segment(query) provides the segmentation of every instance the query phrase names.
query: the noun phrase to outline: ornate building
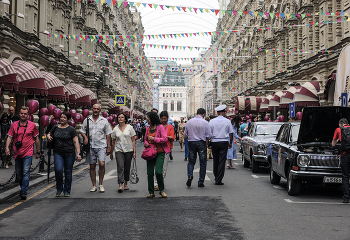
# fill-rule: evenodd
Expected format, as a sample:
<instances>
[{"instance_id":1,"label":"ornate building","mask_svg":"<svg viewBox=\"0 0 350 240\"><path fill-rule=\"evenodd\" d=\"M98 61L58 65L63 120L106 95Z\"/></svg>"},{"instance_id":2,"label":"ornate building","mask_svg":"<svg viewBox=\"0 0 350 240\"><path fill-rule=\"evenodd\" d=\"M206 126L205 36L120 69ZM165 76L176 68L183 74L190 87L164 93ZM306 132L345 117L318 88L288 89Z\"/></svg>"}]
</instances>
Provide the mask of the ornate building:
<instances>
[{"instance_id":1,"label":"ornate building","mask_svg":"<svg viewBox=\"0 0 350 240\"><path fill-rule=\"evenodd\" d=\"M140 15L135 8L128 8L120 7L88 1L56 0L11 0L0 2L0 58L11 64L17 60L29 63L36 69L50 73L59 80L56 84L66 86L75 83L93 92L102 107L103 111L108 110L108 103L118 94L127 94L127 106L130 106L131 92L137 87L137 97L135 110L143 110L152 108L152 91L153 81L150 74L143 74L149 72L147 68L142 69L141 64L150 64L144 57L144 50L138 46L128 45L112 44L101 37L97 40L87 36L124 35L142 36L144 32ZM5 91L2 95L2 102L6 111L10 103L9 94L19 102L17 106L24 105L29 97L22 94ZM142 38L121 41L142 42ZM49 85L45 81L46 89L50 92ZM111 55L118 55L123 57L111 57ZM38 94L34 93L32 98L36 98ZM19 87L23 86L23 83L19 82ZM62 37L69 34L69 37Z\"/></svg>"}]
</instances>

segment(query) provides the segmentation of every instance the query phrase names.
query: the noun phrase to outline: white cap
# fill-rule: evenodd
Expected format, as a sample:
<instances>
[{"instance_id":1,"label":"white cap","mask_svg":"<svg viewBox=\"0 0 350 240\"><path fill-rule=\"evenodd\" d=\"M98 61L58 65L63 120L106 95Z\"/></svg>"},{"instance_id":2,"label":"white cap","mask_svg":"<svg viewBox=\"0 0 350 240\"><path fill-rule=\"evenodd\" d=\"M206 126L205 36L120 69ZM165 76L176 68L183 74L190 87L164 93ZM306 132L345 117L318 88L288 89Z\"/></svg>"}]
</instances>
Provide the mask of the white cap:
<instances>
[{"instance_id":1,"label":"white cap","mask_svg":"<svg viewBox=\"0 0 350 240\"><path fill-rule=\"evenodd\" d=\"M217 107L216 106L215 111L219 112L223 111L228 107L225 105L221 105Z\"/></svg>"}]
</instances>

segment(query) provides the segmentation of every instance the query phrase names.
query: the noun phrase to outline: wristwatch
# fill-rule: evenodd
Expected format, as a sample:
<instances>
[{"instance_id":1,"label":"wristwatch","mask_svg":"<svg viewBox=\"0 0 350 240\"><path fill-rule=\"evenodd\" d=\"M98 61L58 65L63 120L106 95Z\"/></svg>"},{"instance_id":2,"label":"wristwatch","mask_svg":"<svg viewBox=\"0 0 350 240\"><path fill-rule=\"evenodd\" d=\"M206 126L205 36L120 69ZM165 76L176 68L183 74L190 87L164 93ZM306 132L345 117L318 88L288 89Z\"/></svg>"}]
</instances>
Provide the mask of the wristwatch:
<instances>
[{"instance_id":1,"label":"wristwatch","mask_svg":"<svg viewBox=\"0 0 350 240\"><path fill-rule=\"evenodd\" d=\"M81 156L81 153L77 153L77 154Z\"/></svg>"},{"instance_id":2,"label":"wristwatch","mask_svg":"<svg viewBox=\"0 0 350 240\"><path fill-rule=\"evenodd\" d=\"M40 155L42 153L39 152L37 152L35 153Z\"/></svg>"}]
</instances>

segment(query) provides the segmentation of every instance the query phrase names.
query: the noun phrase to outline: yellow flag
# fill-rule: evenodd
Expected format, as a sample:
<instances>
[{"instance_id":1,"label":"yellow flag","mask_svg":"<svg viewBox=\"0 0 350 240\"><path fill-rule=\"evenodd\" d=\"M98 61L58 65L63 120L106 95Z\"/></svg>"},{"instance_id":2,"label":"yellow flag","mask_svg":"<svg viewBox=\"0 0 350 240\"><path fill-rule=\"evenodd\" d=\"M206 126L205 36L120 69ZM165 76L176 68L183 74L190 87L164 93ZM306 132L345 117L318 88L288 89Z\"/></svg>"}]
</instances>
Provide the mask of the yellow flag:
<instances>
[{"instance_id":1,"label":"yellow flag","mask_svg":"<svg viewBox=\"0 0 350 240\"><path fill-rule=\"evenodd\" d=\"M181 39L181 34L177 34L179 38L180 37Z\"/></svg>"},{"instance_id":2,"label":"yellow flag","mask_svg":"<svg viewBox=\"0 0 350 240\"><path fill-rule=\"evenodd\" d=\"M158 39L158 35L155 35L157 39Z\"/></svg>"},{"instance_id":3,"label":"yellow flag","mask_svg":"<svg viewBox=\"0 0 350 240\"><path fill-rule=\"evenodd\" d=\"M137 7L140 7L141 3L136 3Z\"/></svg>"},{"instance_id":4,"label":"yellow flag","mask_svg":"<svg viewBox=\"0 0 350 240\"><path fill-rule=\"evenodd\" d=\"M204 36L204 32L200 33L203 35L201 36Z\"/></svg>"},{"instance_id":5,"label":"yellow flag","mask_svg":"<svg viewBox=\"0 0 350 240\"><path fill-rule=\"evenodd\" d=\"M287 21L289 19L290 15L289 13L286 13Z\"/></svg>"},{"instance_id":6,"label":"yellow flag","mask_svg":"<svg viewBox=\"0 0 350 240\"><path fill-rule=\"evenodd\" d=\"M103 5L105 1L106 0L101 0L101 5Z\"/></svg>"},{"instance_id":7,"label":"yellow flag","mask_svg":"<svg viewBox=\"0 0 350 240\"><path fill-rule=\"evenodd\" d=\"M113 34L113 38L115 42L116 38Z\"/></svg>"},{"instance_id":8,"label":"yellow flag","mask_svg":"<svg viewBox=\"0 0 350 240\"><path fill-rule=\"evenodd\" d=\"M224 33L228 34L228 31L224 31Z\"/></svg>"},{"instance_id":9,"label":"yellow flag","mask_svg":"<svg viewBox=\"0 0 350 240\"><path fill-rule=\"evenodd\" d=\"M180 50L182 50L182 46L180 46Z\"/></svg>"},{"instance_id":10,"label":"yellow flag","mask_svg":"<svg viewBox=\"0 0 350 240\"><path fill-rule=\"evenodd\" d=\"M258 13L259 12L254 12L255 17L257 17Z\"/></svg>"},{"instance_id":11,"label":"yellow flag","mask_svg":"<svg viewBox=\"0 0 350 240\"><path fill-rule=\"evenodd\" d=\"M203 9L208 13L209 11L209 9Z\"/></svg>"},{"instance_id":12,"label":"yellow flag","mask_svg":"<svg viewBox=\"0 0 350 240\"><path fill-rule=\"evenodd\" d=\"M170 6L174 12L174 10L175 6Z\"/></svg>"}]
</instances>

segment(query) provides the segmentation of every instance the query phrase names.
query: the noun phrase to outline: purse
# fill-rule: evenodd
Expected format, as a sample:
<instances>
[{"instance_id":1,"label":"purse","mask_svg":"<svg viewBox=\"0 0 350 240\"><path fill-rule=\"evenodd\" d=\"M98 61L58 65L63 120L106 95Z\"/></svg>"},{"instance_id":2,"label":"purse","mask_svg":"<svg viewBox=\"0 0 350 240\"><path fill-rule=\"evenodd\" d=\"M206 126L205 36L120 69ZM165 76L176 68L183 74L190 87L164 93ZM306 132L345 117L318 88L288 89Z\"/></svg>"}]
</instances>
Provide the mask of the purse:
<instances>
[{"instance_id":1,"label":"purse","mask_svg":"<svg viewBox=\"0 0 350 240\"><path fill-rule=\"evenodd\" d=\"M150 160L151 160L155 158L157 154L157 150L155 144L150 144L149 147L145 148L142 153L141 158L142 158L147 161Z\"/></svg>"},{"instance_id":2,"label":"purse","mask_svg":"<svg viewBox=\"0 0 350 240\"><path fill-rule=\"evenodd\" d=\"M133 184L137 184L139 182L139 178L137 172L136 160L134 157L132 160L132 166L130 170L130 176L129 181Z\"/></svg>"},{"instance_id":3,"label":"purse","mask_svg":"<svg viewBox=\"0 0 350 240\"><path fill-rule=\"evenodd\" d=\"M86 144L84 144L84 141L81 147L81 151L80 151L83 155L85 152L86 156L90 151L90 142L89 127L89 120L87 117L86 121L87 119L87 125L86 134L88 138L88 143Z\"/></svg>"},{"instance_id":4,"label":"purse","mask_svg":"<svg viewBox=\"0 0 350 240\"><path fill-rule=\"evenodd\" d=\"M50 141L52 142L48 141L47 144L47 148L50 149L54 149L54 140ZM53 138L55 132L58 126L56 125L53 127L55 128L52 133L52 135L50 134L52 137Z\"/></svg>"}]
</instances>

